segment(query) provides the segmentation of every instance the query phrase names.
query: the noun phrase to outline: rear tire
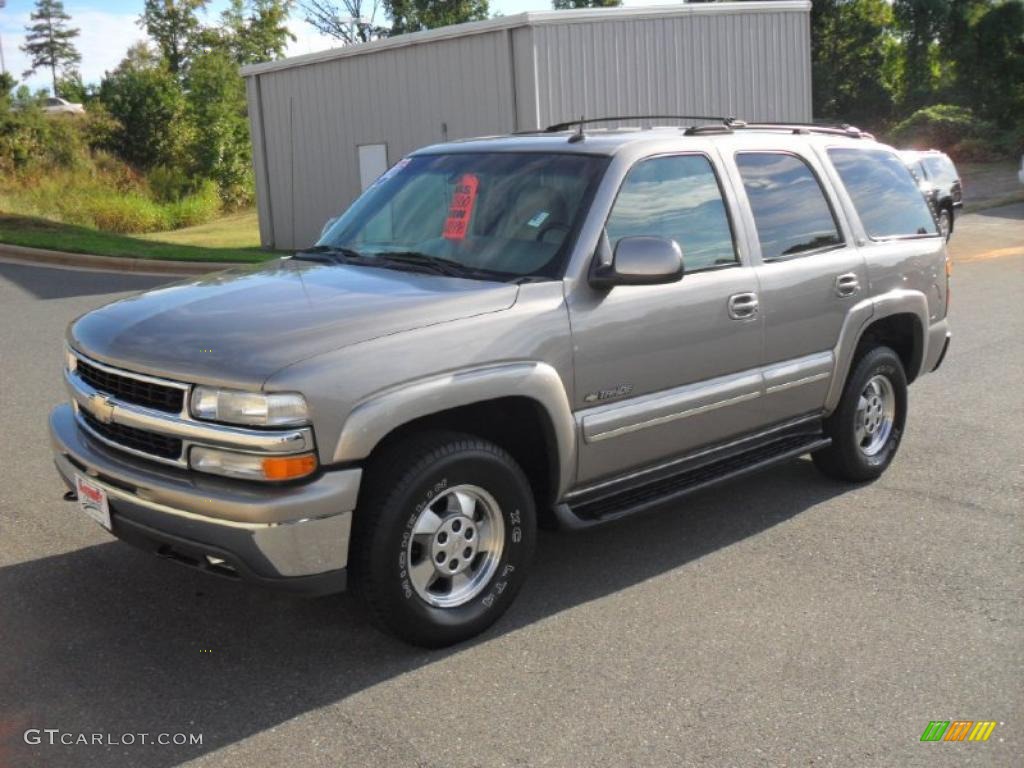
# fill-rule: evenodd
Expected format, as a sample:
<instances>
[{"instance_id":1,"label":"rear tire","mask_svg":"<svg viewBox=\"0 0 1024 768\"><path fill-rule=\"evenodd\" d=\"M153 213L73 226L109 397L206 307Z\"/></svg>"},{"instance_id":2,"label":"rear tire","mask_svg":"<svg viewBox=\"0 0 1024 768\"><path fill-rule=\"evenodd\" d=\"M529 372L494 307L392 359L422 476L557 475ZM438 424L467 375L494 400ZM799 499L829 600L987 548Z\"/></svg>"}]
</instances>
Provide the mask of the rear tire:
<instances>
[{"instance_id":1,"label":"rear tire","mask_svg":"<svg viewBox=\"0 0 1024 768\"><path fill-rule=\"evenodd\" d=\"M893 460L903 435L908 403L906 377L900 358L891 348L880 346L870 350L858 360L847 380L837 410L825 420L825 434L832 438L832 445L811 455L819 471L832 478L857 482L872 480L880 476Z\"/></svg>"},{"instance_id":2,"label":"rear tire","mask_svg":"<svg viewBox=\"0 0 1024 768\"><path fill-rule=\"evenodd\" d=\"M536 519L532 490L522 470L504 449L486 440L464 434L440 431L420 434L383 450L367 469L367 486L355 515L350 559L354 586L365 601L376 624L406 642L425 647L442 647L463 641L484 631L506 611L525 579L536 540Z\"/></svg>"}]
</instances>

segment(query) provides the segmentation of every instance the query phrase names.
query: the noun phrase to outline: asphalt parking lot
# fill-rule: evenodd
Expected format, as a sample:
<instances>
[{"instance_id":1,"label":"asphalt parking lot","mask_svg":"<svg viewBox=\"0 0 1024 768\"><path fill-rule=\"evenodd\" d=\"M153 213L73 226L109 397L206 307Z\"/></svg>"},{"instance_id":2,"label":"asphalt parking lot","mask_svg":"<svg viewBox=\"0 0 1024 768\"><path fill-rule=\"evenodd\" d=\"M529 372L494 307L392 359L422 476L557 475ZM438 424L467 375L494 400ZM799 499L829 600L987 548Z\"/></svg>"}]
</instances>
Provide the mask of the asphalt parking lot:
<instances>
[{"instance_id":1,"label":"asphalt parking lot","mask_svg":"<svg viewBox=\"0 0 1024 768\"><path fill-rule=\"evenodd\" d=\"M5 420L0 454L0 766L857 766L1020 766L1024 760L1024 479L1021 434L1024 429L1024 204L963 217L954 236L953 347L941 370L913 385L906 439L890 472L873 485L847 486L827 481L803 458L648 516L579 534L546 533L540 540L533 575L506 618L476 642L428 653L399 644L371 628L351 596L304 600L204 577L121 545L60 497L64 490L51 465L45 425L48 409L64 399L59 374L62 332L67 322L85 310L167 279L0 263L0 408ZM202 733L201 745L26 745L26 728L77 734ZM920 743L929 720L997 720L988 743Z\"/></svg>"}]
</instances>

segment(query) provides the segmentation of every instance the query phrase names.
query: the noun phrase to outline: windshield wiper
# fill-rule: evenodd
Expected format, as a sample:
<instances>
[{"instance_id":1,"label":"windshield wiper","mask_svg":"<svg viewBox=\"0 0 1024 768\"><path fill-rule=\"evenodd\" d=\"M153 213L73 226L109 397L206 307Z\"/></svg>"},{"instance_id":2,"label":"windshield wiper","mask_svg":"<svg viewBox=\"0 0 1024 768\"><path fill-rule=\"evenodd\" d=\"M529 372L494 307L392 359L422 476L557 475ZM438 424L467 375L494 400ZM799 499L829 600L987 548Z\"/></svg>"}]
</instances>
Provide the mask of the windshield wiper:
<instances>
[{"instance_id":1,"label":"windshield wiper","mask_svg":"<svg viewBox=\"0 0 1024 768\"><path fill-rule=\"evenodd\" d=\"M469 266L452 260L413 251L400 251L398 252L382 252L375 254L373 261L378 262L383 266L392 265L400 267L409 267L448 276L492 280L499 280L504 279L501 273Z\"/></svg>"},{"instance_id":2,"label":"windshield wiper","mask_svg":"<svg viewBox=\"0 0 1024 768\"><path fill-rule=\"evenodd\" d=\"M312 261L316 262L340 264L364 260L363 255L353 249L342 247L322 245L317 245L302 250L295 253L292 258L296 260Z\"/></svg>"}]
</instances>

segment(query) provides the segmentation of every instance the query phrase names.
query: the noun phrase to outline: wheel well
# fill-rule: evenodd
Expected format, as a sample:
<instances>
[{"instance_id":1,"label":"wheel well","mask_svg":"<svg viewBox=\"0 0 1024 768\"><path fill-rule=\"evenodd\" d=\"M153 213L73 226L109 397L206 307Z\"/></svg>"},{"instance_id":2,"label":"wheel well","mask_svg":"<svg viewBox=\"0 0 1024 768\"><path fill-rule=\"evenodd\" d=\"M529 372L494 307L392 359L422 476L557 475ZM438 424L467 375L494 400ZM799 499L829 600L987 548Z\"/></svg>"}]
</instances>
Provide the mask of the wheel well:
<instances>
[{"instance_id":1,"label":"wheel well","mask_svg":"<svg viewBox=\"0 0 1024 768\"><path fill-rule=\"evenodd\" d=\"M875 347L884 345L893 349L900 358L909 383L915 379L919 371L923 355L923 332L918 317L911 313L900 313L881 318L871 323L862 333L855 355L855 360L859 360L866 352Z\"/></svg>"},{"instance_id":2,"label":"wheel well","mask_svg":"<svg viewBox=\"0 0 1024 768\"><path fill-rule=\"evenodd\" d=\"M523 470L531 484L541 522L548 523L546 517L555 500L559 479L559 466L557 444L553 426L542 405L529 397L511 396L474 403L442 411L418 418L396 428L382 439L373 450L368 462L386 446L410 437L414 433L430 430L450 430L470 434L493 442L508 451Z\"/></svg>"}]
</instances>

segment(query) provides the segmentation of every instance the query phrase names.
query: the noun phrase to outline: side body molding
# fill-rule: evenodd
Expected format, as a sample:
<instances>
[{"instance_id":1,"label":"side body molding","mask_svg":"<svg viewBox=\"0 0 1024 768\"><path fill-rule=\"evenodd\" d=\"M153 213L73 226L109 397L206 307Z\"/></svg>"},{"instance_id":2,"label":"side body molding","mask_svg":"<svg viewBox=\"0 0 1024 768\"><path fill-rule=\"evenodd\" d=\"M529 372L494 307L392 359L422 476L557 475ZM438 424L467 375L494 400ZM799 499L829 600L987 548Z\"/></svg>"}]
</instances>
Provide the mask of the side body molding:
<instances>
[{"instance_id":1,"label":"side body molding","mask_svg":"<svg viewBox=\"0 0 1024 768\"><path fill-rule=\"evenodd\" d=\"M869 323L896 314L912 314L917 317L922 346L927 343L927 330L930 324L927 296L918 290L895 289L874 297L863 300L851 307L843 324L835 350L836 367L825 402L825 411L830 414L838 405L855 351L864 330ZM921 363L927 359L927 350L922 348L920 357ZM916 377L921 371L908 371L908 376Z\"/></svg>"},{"instance_id":2,"label":"side body molding","mask_svg":"<svg viewBox=\"0 0 1024 768\"><path fill-rule=\"evenodd\" d=\"M557 452L558 499L562 497L575 481L577 447L574 422L565 386L553 366L538 361L495 365L448 373L408 383L380 392L361 402L354 408L345 423L334 452L333 461L340 463L359 460L368 456L379 442L393 430L418 418L454 408L506 397L523 397L536 401L547 414L553 430Z\"/></svg>"}]
</instances>

